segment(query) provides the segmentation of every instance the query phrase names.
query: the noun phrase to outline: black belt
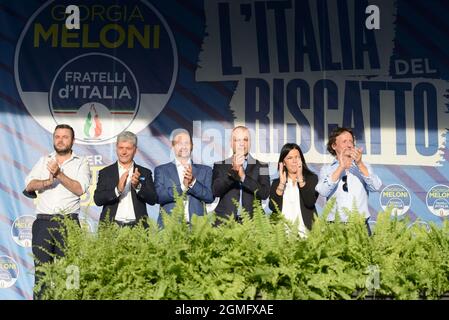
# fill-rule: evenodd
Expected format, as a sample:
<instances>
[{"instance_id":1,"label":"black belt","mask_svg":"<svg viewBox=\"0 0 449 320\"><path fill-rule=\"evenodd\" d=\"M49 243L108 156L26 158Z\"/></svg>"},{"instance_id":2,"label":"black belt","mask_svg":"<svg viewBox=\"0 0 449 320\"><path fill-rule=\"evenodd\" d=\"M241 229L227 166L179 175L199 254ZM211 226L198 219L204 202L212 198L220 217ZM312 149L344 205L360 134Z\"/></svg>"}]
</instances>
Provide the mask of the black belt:
<instances>
[{"instance_id":1,"label":"black belt","mask_svg":"<svg viewBox=\"0 0 449 320\"><path fill-rule=\"evenodd\" d=\"M369 217L367 218L365 218L365 223L368 223L368 220L371 218ZM326 222L328 223L335 223L335 221L333 220L329 221ZM339 221L341 222L339 223L348 224L348 222Z\"/></svg>"},{"instance_id":2,"label":"black belt","mask_svg":"<svg viewBox=\"0 0 449 320\"><path fill-rule=\"evenodd\" d=\"M78 218L78 214L76 213L73 213L65 215L61 214L37 214L36 219L42 220L46 220L48 221L56 218L63 219L65 218L63 217L69 217L70 219L77 220Z\"/></svg>"},{"instance_id":3,"label":"black belt","mask_svg":"<svg viewBox=\"0 0 449 320\"><path fill-rule=\"evenodd\" d=\"M124 222L115 220L114 222L118 225L122 227L127 226L136 226L137 224L137 222L136 221Z\"/></svg>"}]
</instances>

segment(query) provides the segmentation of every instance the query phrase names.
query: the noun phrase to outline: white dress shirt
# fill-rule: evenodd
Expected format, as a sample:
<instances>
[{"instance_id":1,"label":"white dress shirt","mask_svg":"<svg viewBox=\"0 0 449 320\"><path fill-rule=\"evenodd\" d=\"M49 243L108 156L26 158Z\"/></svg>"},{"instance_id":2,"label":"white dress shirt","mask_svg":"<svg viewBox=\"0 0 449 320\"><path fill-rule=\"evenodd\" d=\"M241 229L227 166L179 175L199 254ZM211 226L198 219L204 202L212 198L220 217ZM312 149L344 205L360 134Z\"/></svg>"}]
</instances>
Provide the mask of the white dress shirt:
<instances>
[{"instance_id":1,"label":"white dress shirt","mask_svg":"<svg viewBox=\"0 0 449 320\"><path fill-rule=\"evenodd\" d=\"M195 178L193 182L189 187L186 187L183 183L185 169L183 164L177 159L175 159L175 163L179 180L181 185L181 189L183 193L184 192L190 188L195 184L196 180ZM189 196L187 195L185 200L184 201L184 213L186 221L188 222L190 221L189 208ZM186 164L191 165L191 159L190 158Z\"/></svg>"},{"instance_id":2,"label":"white dress shirt","mask_svg":"<svg viewBox=\"0 0 449 320\"><path fill-rule=\"evenodd\" d=\"M79 213L80 209L80 197L67 189L59 180L55 179L52 185L39 192L39 196L37 200L36 211L39 214L66 214ZM60 166L60 169L67 177L80 183L83 193L88 189L90 183L91 175L90 167L87 158L79 156L72 152L71 157L63 162ZM50 160L56 160L56 151L50 154L40 158L26 178L25 183L26 187L32 180L45 180L49 178L50 173L46 166Z\"/></svg>"},{"instance_id":3,"label":"white dress shirt","mask_svg":"<svg viewBox=\"0 0 449 320\"><path fill-rule=\"evenodd\" d=\"M118 161L119 179L126 171L130 171L129 172L125 185L123 192L120 194L117 187L115 189L116 194L119 198L118 206L115 218L116 221L125 222L125 223L134 221L136 220L133 203L131 189L131 180L134 170L134 164L131 164L128 169L124 168Z\"/></svg>"},{"instance_id":4,"label":"white dress shirt","mask_svg":"<svg viewBox=\"0 0 449 320\"><path fill-rule=\"evenodd\" d=\"M289 177L283 194L282 201L282 212L285 217L294 224L298 219L298 230L301 236L305 237L306 235L307 229L303 221L301 209L300 198L300 194L299 189L297 183L293 183L293 182Z\"/></svg>"},{"instance_id":5,"label":"white dress shirt","mask_svg":"<svg viewBox=\"0 0 449 320\"><path fill-rule=\"evenodd\" d=\"M333 182L331 176L335 171L339 164L336 159L332 164L323 166L320 172L319 179L316 189L320 195L325 197L328 199L334 196L336 199L336 204L328 216L327 221L333 221L337 210L339 214L342 222L346 222L348 218L346 212L351 211L354 205L359 210L357 211L366 218L370 217L369 208L368 210L369 191L375 192L380 190L382 183L379 177L373 173L371 166L365 163L364 163L369 173L368 177L364 176L356 164L353 162L351 167L347 170L345 170L337 181ZM347 191L342 190L344 183L341 178L345 175L347 176Z\"/></svg>"}]
</instances>

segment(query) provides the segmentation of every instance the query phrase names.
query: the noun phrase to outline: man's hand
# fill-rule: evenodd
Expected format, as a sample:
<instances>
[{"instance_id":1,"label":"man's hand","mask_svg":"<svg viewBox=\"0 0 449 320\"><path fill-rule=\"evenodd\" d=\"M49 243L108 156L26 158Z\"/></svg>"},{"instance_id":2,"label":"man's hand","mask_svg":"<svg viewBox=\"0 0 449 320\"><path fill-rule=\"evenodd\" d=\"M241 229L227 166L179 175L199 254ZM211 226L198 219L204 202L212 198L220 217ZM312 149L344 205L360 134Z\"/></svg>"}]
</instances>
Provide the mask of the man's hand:
<instances>
[{"instance_id":1,"label":"man's hand","mask_svg":"<svg viewBox=\"0 0 449 320\"><path fill-rule=\"evenodd\" d=\"M351 150L351 157L355 162L357 165L358 167L361 164L362 160L362 155L363 149L361 148L355 148Z\"/></svg>"},{"instance_id":2,"label":"man's hand","mask_svg":"<svg viewBox=\"0 0 449 320\"><path fill-rule=\"evenodd\" d=\"M361 148L354 148L351 153L351 160L352 158L355 162L357 166L364 176L368 177L369 176L369 172L367 167L365 165L362 160L362 155L363 149Z\"/></svg>"},{"instance_id":3,"label":"man's hand","mask_svg":"<svg viewBox=\"0 0 449 320\"><path fill-rule=\"evenodd\" d=\"M134 172L131 178L131 182L132 186L136 189L140 182L139 177L140 179L141 174L138 169L139 168L135 168Z\"/></svg>"},{"instance_id":4,"label":"man's hand","mask_svg":"<svg viewBox=\"0 0 449 320\"><path fill-rule=\"evenodd\" d=\"M243 166L245 160L245 156L243 148L239 150L237 150L233 157L232 168L233 170L237 171L238 174L241 180L245 177L245 174Z\"/></svg>"},{"instance_id":5,"label":"man's hand","mask_svg":"<svg viewBox=\"0 0 449 320\"><path fill-rule=\"evenodd\" d=\"M50 177L46 180L45 185L46 187L51 186L54 182L54 177L52 173L50 173L49 176Z\"/></svg>"},{"instance_id":6,"label":"man's hand","mask_svg":"<svg viewBox=\"0 0 449 320\"><path fill-rule=\"evenodd\" d=\"M237 153L233 155L232 168L234 170L238 172L243 165L244 161L245 161L245 157L243 153Z\"/></svg>"},{"instance_id":7,"label":"man's hand","mask_svg":"<svg viewBox=\"0 0 449 320\"><path fill-rule=\"evenodd\" d=\"M117 185L117 188L120 193L122 193L124 190L129 173L129 170L126 170L119 179L119 181Z\"/></svg>"},{"instance_id":8,"label":"man's hand","mask_svg":"<svg viewBox=\"0 0 449 320\"><path fill-rule=\"evenodd\" d=\"M184 173L183 182L184 186L187 188L191 185L194 180L194 177L192 171L192 166L190 165L188 165L184 167L185 169Z\"/></svg>"},{"instance_id":9,"label":"man's hand","mask_svg":"<svg viewBox=\"0 0 449 320\"><path fill-rule=\"evenodd\" d=\"M47 164L47 168L50 173L53 177L57 177L57 176L60 172L60 168L57 162L53 159L51 159Z\"/></svg>"},{"instance_id":10,"label":"man's hand","mask_svg":"<svg viewBox=\"0 0 449 320\"><path fill-rule=\"evenodd\" d=\"M353 158L352 159L351 153L352 155L352 150L350 149L346 149L336 156L339 163L339 166L343 168L344 169L348 169L351 167Z\"/></svg>"}]
</instances>

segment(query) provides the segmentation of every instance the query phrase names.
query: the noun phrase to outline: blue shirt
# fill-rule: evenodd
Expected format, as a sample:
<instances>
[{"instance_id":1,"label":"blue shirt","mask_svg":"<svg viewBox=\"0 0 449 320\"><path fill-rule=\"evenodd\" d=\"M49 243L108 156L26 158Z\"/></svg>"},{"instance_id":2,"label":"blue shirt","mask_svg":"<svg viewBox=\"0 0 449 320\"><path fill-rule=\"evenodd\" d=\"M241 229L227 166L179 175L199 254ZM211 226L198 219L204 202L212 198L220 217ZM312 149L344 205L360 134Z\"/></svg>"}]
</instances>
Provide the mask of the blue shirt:
<instances>
[{"instance_id":1,"label":"blue shirt","mask_svg":"<svg viewBox=\"0 0 449 320\"><path fill-rule=\"evenodd\" d=\"M355 206L362 215L366 218L370 217L368 206L369 191L378 192L382 185L380 178L374 174L370 165L364 163L369 173L368 177L364 176L354 161L351 167L343 172L337 181L333 182L331 177L340 164L335 159L332 164L323 166L319 175L319 181L315 189L321 196L325 197L329 200L332 196L336 198L336 203L332 210L329 214L327 220L332 222L335 218L335 213L338 212L342 221L346 222L348 218L346 212L351 210ZM343 180L346 180L345 191L343 187L345 183ZM346 174L347 178L343 179Z\"/></svg>"}]
</instances>

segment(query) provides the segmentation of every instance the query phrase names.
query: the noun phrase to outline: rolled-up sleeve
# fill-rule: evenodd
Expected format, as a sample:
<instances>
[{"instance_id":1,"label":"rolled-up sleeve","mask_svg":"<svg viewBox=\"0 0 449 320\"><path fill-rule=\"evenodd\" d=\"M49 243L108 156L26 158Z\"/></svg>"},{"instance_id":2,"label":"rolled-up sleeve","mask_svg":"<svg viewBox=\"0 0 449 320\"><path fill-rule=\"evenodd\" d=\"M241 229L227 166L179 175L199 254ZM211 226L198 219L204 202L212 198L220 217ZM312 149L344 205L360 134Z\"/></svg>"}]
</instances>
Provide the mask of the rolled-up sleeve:
<instances>
[{"instance_id":1,"label":"rolled-up sleeve","mask_svg":"<svg viewBox=\"0 0 449 320\"><path fill-rule=\"evenodd\" d=\"M36 179L41 180L46 179L42 177L43 170L47 168L44 168L44 161L45 157L41 157L37 163L34 166L25 179L25 187L28 186L28 185L31 181ZM49 173L47 169L48 175Z\"/></svg>"},{"instance_id":2,"label":"rolled-up sleeve","mask_svg":"<svg viewBox=\"0 0 449 320\"><path fill-rule=\"evenodd\" d=\"M369 176L367 177L362 174L360 175L363 179L366 185L367 190L374 192L375 192L379 191L382 185L382 182L380 178L373 172L372 167L368 164L365 163L365 167L366 166L369 173Z\"/></svg>"}]
</instances>

